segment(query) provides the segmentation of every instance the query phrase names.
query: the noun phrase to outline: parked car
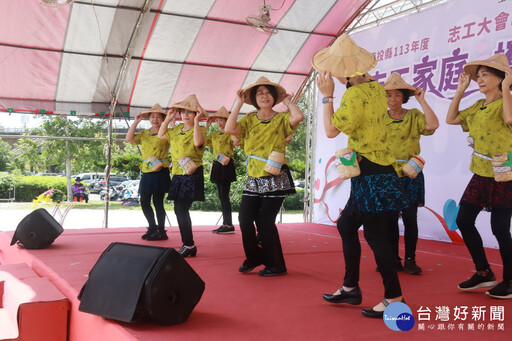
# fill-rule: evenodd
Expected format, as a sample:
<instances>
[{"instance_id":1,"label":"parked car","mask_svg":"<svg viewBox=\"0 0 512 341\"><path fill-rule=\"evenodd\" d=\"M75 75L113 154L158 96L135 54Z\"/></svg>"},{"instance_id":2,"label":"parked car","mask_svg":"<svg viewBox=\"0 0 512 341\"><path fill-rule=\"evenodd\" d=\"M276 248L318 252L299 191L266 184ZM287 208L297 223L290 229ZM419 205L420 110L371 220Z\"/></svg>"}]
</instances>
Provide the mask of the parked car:
<instances>
[{"instance_id":1,"label":"parked car","mask_svg":"<svg viewBox=\"0 0 512 341\"><path fill-rule=\"evenodd\" d=\"M294 183L295 187L304 188L305 186L305 180L294 180Z\"/></svg>"},{"instance_id":2,"label":"parked car","mask_svg":"<svg viewBox=\"0 0 512 341\"><path fill-rule=\"evenodd\" d=\"M94 180L99 180L105 177L105 173L100 173L94 172L96 173L91 172L89 173L81 173L73 177L73 179L77 177L77 176L81 178L83 183L90 185ZM117 175L114 173L110 173L111 177Z\"/></svg>"},{"instance_id":3,"label":"parked car","mask_svg":"<svg viewBox=\"0 0 512 341\"><path fill-rule=\"evenodd\" d=\"M106 184L106 180L103 178L98 181L93 181L90 185L90 191L93 192L99 192L103 190L105 188ZM120 184L125 181L130 180L128 177L124 176L110 176L110 186L117 186Z\"/></svg>"}]
</instances>

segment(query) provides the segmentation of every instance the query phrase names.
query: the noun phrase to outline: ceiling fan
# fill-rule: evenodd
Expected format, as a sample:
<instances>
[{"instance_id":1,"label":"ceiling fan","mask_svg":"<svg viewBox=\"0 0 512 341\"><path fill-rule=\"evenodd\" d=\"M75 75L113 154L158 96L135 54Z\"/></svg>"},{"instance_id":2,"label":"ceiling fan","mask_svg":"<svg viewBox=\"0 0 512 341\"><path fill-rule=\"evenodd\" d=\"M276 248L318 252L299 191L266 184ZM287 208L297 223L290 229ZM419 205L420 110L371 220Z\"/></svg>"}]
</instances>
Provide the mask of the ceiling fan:
<instances>
[{"instance_id":1,"label":"ceiling fan","mask_svg":"<svg viewBox=\"0 0 512 341\"><path fill-rule=\"evenodd\" d=\"M270 10L272 10L271 5L266 5L264 0L263 6L259 6L259 16L250 16L246 18L247 23L252 27L264 33L272 35L277 33L278 29L270 21Z\"/></svg>"},{"instance_id":2,"label":"ceiling fan","mask_svg":"<svg viewBox=\"0 0 512 341\"><path fill-rule=\"evenodd\" d=\"M44 6L48 7L57 8L64 6L74 1L75 0L40 0L40 3Z\"/></svg>"}]
</instances>

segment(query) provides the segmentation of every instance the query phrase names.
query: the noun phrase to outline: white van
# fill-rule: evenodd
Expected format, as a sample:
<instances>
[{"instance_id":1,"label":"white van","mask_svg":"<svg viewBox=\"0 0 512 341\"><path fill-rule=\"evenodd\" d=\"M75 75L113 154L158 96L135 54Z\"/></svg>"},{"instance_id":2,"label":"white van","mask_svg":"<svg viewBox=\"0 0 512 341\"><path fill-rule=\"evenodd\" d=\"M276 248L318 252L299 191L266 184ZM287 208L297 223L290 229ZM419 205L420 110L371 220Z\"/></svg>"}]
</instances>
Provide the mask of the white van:
<instances>
[{"instance_id":1,"label":"white van","mask_svg":"<svg viewBox=\"0 0 512 341\"><path fill-rule=\"evenodd\" d=\"M80 177L83 183L90 185L90 184L93 180L97 180L105 178L105 173L80 173L82 174L78 174L77 177ZM111 176L115 176L117 174L113 173L110 173Z\"/></svg>"}]
</instances>

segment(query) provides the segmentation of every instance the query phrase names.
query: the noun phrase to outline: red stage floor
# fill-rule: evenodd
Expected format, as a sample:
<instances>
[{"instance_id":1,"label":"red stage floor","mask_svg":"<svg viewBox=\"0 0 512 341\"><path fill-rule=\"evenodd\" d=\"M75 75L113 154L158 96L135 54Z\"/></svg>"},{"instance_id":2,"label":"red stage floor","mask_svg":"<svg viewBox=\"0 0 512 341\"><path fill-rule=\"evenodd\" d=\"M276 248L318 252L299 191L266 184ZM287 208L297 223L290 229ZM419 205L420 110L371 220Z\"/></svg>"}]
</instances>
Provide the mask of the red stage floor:
<instances>
[{"instance_id":1,"label":"red stage floor","mask_svg":"<svg viewBox=\"0 0 512 341\"><path fill-rule=\"evenodd\" d=\"M195 340L359 340L382 339L447 340L474 340L489 337L495 340L510 340L512 336L512 300L497 300L486 296L483 289L475 292L460 292L456 284L472 275L473 266L465 246L435 241L419 240L417 260L424 272L420 275L400 274L403 294L416 320L414 328L408 332L391 331L382 320L366 319L360 313L361 308L373 306L382 299L383 289L380 276L376 271L372 252L362 238L363 255L360 285L364 294L362 306L333 305L322 300L322 293L335 291L341 284L344 265L341 250L341 241L335 227L321 224L279 224L279 229L289 275L267 278L256 275L258 268L249 274L240 274L238 268L244 259L239 229L234 235L216 235L211 233L212 226L194 227L194 236L198 250L198 257L186 259L207 285L201 300L186 323L167 327L149 323L135 324L120 323L78 311L79 302L76 298L90 270L106 247L113 242L133 243L177 248L181 246L179 232L175 227L169 232L169 241L147 242L140 239L143 228L66 230L49 248L38 250L24 250L9 245L13 232L0 232L0 263L27 263L41 276L49 278L71 301L69 340L109 340ZM486 253L500 281L502 269L498 250L491 249ZM465 320L455 318L454 311L467 306L468 315ZM418 310L423 310L420 322Z\"/></svg>"}]
</instances>

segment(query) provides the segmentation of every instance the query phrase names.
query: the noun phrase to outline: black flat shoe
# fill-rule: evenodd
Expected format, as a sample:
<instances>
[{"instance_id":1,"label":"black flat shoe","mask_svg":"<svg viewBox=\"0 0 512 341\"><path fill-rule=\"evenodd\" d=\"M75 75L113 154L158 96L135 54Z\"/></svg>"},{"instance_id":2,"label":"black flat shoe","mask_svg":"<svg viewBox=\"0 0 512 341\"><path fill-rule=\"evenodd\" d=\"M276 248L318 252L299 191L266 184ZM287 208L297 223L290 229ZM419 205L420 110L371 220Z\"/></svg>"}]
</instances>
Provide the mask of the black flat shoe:
<instances>
[{"instance_id":1,"label":"black flat shoe","mask_svg":"<svg viewBox=\"0 0 512 341\"><path fill-rule=\"evenodd\" d=\"M287 274L287 270L286 269L272 268L265 267L264 269L260 270L258 274L261 276L266 277L278 276Z\"/></svg>"},{"instance_id":2,"label":"black flat shoe","mask_svg":"<svg viewBox=\"0 0 512 341\"><path fill-rule=\"evenodd\" d=\"M157 231L157 226L150 226L147 230L141 237L141 238L145 240L150 236Z\"/></svg>"},{"instance_id":3,"label":"black flat shoe","mask_svg":"<svg viewBox=\"0 0 512 341\"><path fill-rule=\"evenodd\" d=\"M370 318L383 318L383 315L384 311L376 311L372 308L370 309L362 309L362 312L363 316Z\"/></svg>"},{"instance_id":4,"label":"black flat shoe","mask_svg":"<svg viewBox=\"0 0 512 341\"><path fill-rule=\"evenodd\" d=\"M195 257L197 253L197 247L195 246L192 248L187 248L184 244L178 251L179 254L184 258L189 257L187 256L194 257Z\"/></svg>"},{"instance_id":5,"label":"black flat shoe","mask_svg":"<svg viewBox=\"0 0 512 341\"><path fill-rule=\"evenodd\" d=\"M336 294L323 294L323 299L328 302L333 303L346 303L354 305L359 305L362 301L362 293L359 287L357 287L349 291L346 291L340 288L340 294L334 295Z\"/></svg>"},{"instance_id":6,"label":"black flat shoe","mask_svg":"<svg viewBox=\"0 0 512 341\"><path fill-rule=\"evenodd\" d=\"M418 274L422 272L422 270L416 263L414 258L406 258L404 262L404 267L403 271L408 273L411 274Z\"/></svg>"},{"instance_id":7,"label":"black flat shoe","mask_svg":"<svg viewBox=\"0 0 512 341\"><path fill-rule=\"evenodd\" d=\"M384 311L376 311L372 308L370 309L362 309L362 312L363 316L370 318L383 318ZM382 302L386 308L390 303L386 300L388 299L384 299ZM402 298L401 302L405 304L405 300Z\"/></svg>"},{"instance_id":8,"label":"black flat shoe","mask_svg":"<svg viewBox=\"0 0 512 341\"><path fill-rule=\"evenodd\" d=\"M244 261L242 265L239 268L239 272L244 273L248 273L252 271L255 268L262 264L252 265L247 263L247 261Z\"/></svg>"},{"instance_id":9,"label":"black flat shoe","mask_svg":"<svg viewBox=\"0 0 512 341\"><path fill-rule=\"evenodd\" d=\"M165 230L158 230L153 233L145 238L148 241L153 241L168 240L168 237Z\"/></svg>"}]
</instances>

